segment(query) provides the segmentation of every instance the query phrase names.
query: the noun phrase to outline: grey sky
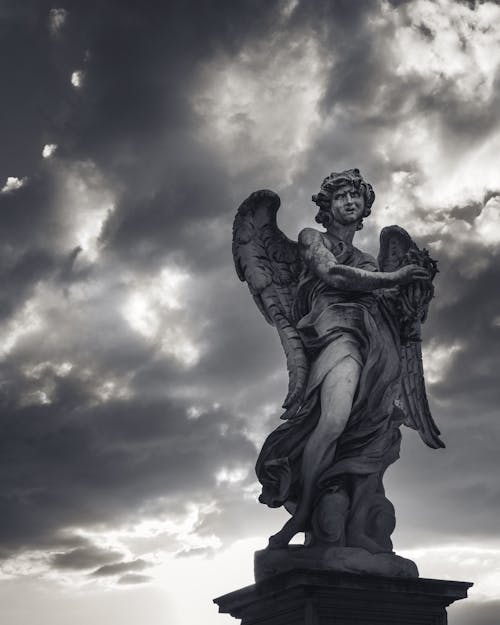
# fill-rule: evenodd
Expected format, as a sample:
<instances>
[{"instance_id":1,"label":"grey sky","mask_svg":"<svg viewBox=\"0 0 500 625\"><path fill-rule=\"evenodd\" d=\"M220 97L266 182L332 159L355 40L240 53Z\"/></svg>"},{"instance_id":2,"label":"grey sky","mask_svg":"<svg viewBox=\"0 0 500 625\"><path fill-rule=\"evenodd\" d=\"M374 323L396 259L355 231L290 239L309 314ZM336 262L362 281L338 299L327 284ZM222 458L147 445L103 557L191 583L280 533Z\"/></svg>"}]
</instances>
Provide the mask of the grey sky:
<instances>
[{"instance_id":1,"label":"grey sky","mask_svg":"<svg viewBox=\"0 0 500 625\"><path fill-rule=\"evenodd\" d=\"M498 611L500 486L498 482L500 330L500 181L499 177L500 129L500 6L497 2L305 0L189 2L70 1L61 3L0 1L1 132L0 177L1 240L0 349L0 535L2 620L18 625L50 623L148 625L230 622L217 614L209 599L251 581L252 554L278 526L284 515L258 504L253 468L261 441L277 422L288 381L277 332L266 324L231 266L231 224L237 206L252 190L269 187L281 195L280 226L293 239L301 227L314 225L315 208L309 198L329 171L358 166L374 187L378 198L358 240L359 247L376 253L380 228L398 222L440 261L436 298L425 331L424 355L431 406L448 448L444 451L427 450L413 431L405 431L401 460L387 473L387 491L397 510L396 550L415 558L423 575L475 581L471 602L454 608L454 622L494 625ZM197 581L203 587L194 603L189 586Z\"/></svg>"}]
</instances>

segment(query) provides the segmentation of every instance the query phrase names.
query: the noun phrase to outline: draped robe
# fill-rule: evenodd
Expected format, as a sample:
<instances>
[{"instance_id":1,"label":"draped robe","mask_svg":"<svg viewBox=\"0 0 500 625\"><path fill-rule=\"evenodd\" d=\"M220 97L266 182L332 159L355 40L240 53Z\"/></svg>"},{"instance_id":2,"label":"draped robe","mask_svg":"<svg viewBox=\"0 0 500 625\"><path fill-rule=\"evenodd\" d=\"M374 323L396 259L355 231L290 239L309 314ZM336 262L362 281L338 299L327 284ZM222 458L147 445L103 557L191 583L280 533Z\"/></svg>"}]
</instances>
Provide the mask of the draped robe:
<instances>
[{"instance_id":1,"label":"draped robe","mask_svg":"<svg viewBox=\"0 0 500 625\"><path fill-rule=\"evenodd\" d=\"M350 415L344 430L338 439L334 458L318 477L315 487L315 501L341 476L363 476L378 475L376 491L383 495L382 476L386 468L399 457L400 440L399 423L393 415L394 403L398 396L401 370L399 329L396 320L386 305L383 291L367 292L339 290L325 283L309 268L305 267L300 278L294 305L295 322L311 364L308 381L301 407L295 417L279 426L266 438L256 465L257 476L263 487L259 500L271 507L285 506L292 513L301 497L301 467L304 448L319 419L321 412L320 393L323 379L346 358L353 358L361 365L361 372ZM338 243L332 251L340 264L372 271L378 270L375 259L348 244Z\"/></svg>"}]
</instances>

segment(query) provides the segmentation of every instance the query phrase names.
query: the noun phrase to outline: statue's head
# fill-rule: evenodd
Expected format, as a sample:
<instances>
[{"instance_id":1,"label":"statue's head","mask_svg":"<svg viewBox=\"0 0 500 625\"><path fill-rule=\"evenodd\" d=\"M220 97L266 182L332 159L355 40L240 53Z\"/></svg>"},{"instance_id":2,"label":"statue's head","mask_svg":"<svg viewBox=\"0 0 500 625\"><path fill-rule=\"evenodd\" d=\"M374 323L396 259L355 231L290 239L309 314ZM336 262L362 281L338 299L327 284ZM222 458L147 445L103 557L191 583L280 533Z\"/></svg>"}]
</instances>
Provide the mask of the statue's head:
<instances>
[{"instance_id":1,"label":"statue's head","mask_svg":"<svg viewBox=\"0 0 500 625\"><path fill-rule=\"evenodd\" d=\"M320 208L315 218L317 222L321 224L326 228L332 222L333 216L331 208L332 200L335 191L342 187L351 186L360 192L364 200L364 212L357 226L358 231L363 227L362 222L363 218L369 216L371 212L371 207L375 199L375 194L371 185L365 181L360 173L359 169L351 169L338 173L332 172L323 180L319 193L312 196L312 201Z\"/></svg>"}]
</instances>

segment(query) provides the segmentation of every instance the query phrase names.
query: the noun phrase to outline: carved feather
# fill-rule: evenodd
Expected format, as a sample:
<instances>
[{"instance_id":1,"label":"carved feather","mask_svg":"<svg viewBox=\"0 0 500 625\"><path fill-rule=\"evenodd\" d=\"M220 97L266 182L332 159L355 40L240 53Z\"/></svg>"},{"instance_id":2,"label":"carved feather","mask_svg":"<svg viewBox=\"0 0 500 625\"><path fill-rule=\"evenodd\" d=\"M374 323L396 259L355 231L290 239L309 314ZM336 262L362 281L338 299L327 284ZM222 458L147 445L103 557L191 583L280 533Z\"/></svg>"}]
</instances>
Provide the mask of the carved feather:
<instances>
[{"instance_id":1,"label":"carved feather","mask_svg":"<svg viewBox=\"0 0 500 625\"><path fill-rule=\"evenodd\" d=\"M444 448L445 444L439 437L440 431L435 423L431 414L425 388L421 350L421 342L413 341L402 345L401 352L403 373L402 378L402 389L401 398L406 418L404 424L418 431L423 441L431 448Z\"/></svg>"},{"instance_id":2,"label":"carved feather","mask_svg":"<svg viewBox=\"0 0 500 625\"><path fill-rule=\"evenodd\" d=\"M277 328L282 345L285 352L289 379L288 393L283 405L286 410L282 418L292 418L300 406L308 373L308 363L302 342L293 322L292 308L301 264L298 253L298 245L286 237L277 225L276 215L280 205L280 197L270 190L261 190L251 194L239 207L233 224L233 256L237 273L240 279L248 284L249 289L260 311L268 322Z\"/></svg>"}]
</instances>

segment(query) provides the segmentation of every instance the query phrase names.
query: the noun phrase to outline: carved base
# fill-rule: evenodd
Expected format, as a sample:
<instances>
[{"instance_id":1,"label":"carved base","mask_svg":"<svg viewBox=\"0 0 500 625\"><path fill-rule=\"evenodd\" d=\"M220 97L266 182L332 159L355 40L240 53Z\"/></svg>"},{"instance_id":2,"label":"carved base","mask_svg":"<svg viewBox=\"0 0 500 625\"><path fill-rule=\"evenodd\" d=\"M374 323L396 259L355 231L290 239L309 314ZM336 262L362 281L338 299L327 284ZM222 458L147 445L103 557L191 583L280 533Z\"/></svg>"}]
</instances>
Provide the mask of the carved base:
<instances>
[{"instance_id":1,"label":"carved base","mask_svg":"<svg viewBox=\"0 0 500 625\"><path fill-rule=\"evenodd\" d=\"M342 475L333 484L322 492L315 504L311 520L311 527L307 535L307 541L311 546L322 545L324 549L330 547L349 547L368 551L373 554L392 553L391 535L394 530L396 522L394 508L391 502L385 497L382 481L383 472L379 474L356 476Z\"/></svg>"},{"instance_id":2,"label":"carved base","mask_svg":"<svg viewBox=\"0 0 500 625\"><path fill-rule=\"evenodd\" d=\"M283 549L265 549L256 552L254 562L255 578L257 582L277 574L296 569L304 569L314 571L329 571L343 573L351 573L395 577L418 578L418 569L414 562L392 553L383 553L373 554L363 548L343 547L327 547L323 545L311 546L291 545Z\"/></svg>"},{"instance_id":3,"label":"carved base","mask_svg":"<svg viewBox=\"0 0 500 625\"><path fill-rule=\"evenodd\" d=\"M295 570L272 577L254 585L246 587L213 600L219 607L219 612L228 613L241 620L242 625L447 625L446 607L455 601L466 597L470 583L427 579L407 579L333 573L329 572Z\"/></svg>"}]
</instances>

